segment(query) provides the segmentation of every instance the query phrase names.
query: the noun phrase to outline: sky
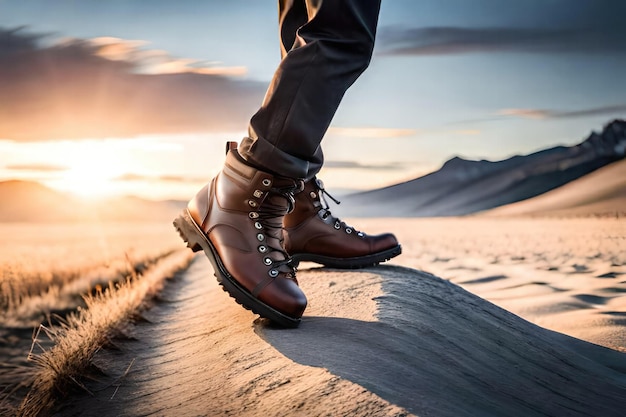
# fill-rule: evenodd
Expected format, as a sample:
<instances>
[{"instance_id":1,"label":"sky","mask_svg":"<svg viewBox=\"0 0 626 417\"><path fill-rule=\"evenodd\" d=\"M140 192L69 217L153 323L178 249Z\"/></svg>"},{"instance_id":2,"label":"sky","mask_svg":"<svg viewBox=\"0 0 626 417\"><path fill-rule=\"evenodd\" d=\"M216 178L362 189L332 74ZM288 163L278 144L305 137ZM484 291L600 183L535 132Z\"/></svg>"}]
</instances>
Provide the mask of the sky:
<instances>
[{"instance_id":1,"label":"sky","mask_svg":"<svg viewBox=\"0 0 626 417\"><path fill-rule=\"evenodd\" d=\"M192 1L136 0L0 0L0 180L21 179L38 181L53 188L87 196L130 194L151 199L188 199L222 168L225 141L244 138L249 118L256 112L280 58L275 0ZM497 160L554 146L575 144L613 119L626 117L626 1L620 0L383 0L374 55L369 68L348 91L322 143L327 162L320 175L329 191L369 189L412 179L436 170L451 157Z\"/></svg>"}]
</instances>

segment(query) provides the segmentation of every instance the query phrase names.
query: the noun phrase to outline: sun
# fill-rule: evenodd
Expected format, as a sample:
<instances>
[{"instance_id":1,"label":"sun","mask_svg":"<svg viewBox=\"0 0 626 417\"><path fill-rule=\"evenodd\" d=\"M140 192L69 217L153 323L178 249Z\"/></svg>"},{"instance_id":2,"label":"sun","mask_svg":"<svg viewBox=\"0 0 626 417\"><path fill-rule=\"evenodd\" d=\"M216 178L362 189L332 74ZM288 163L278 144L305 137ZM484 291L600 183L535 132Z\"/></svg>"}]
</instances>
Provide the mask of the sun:
<instances>
[{"instance_id":1,"label":"sun","mask_svg":"<svg viewBox=\"0 0 626 417\"><path fill-rule=\"evenodd\" d=\"M116 184L116 179L121 174L107 161L91 160L76 162L65 171L58 184L58 188L84 198L96 198L112 196L118 193L118 184Z\"/></svg>"},{"instance_id":2,"label":"sun","mask_svg":"<svg viewBox=\"0 0 626 417\"><path fill-rule=\"evenodd\" d=\"M30 171L24 170L21 179L36 181L56 191L92 200L100 200L111 197L133 196L150 199L160 198L165 199L171 198L171 194L191 194L195 189L195 183L191 185L182 180L170 180L167 175L163 175L163 166L173 171L172 178L185 178L187 159L177 152L182 149L182 145L170 144L171 138L110 138L108 139L95 139L52 141L30 146L22 157L24 166L33 167ZM0 162L0 174L2 174L2 166Z\"/></svg>"}]
</instances>

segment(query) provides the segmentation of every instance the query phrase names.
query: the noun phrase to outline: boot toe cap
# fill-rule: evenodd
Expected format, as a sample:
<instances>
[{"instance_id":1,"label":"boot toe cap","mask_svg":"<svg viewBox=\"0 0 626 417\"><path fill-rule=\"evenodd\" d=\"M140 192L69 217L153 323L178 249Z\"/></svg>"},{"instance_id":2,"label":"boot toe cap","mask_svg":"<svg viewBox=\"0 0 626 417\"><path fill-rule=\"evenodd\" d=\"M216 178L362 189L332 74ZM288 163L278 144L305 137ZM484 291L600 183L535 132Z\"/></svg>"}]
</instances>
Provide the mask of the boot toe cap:
<instances>
[{"instance_id":1,"label":"boot toe cap","mask_svg":"<svg viewBox=\"0 0 626 417\"><path fill-rule=\"evenodd\" d=\"M372 251L375 252L383 251L389 249L399 246L399 243L395 235L391 233L386 233L378 235L371 237L372 247Z\"/></svg>"},{"instance_id":2,"label":"boot toe cap","mask_svg":"<svg viewBox=\"0 0 626 417\"><path fill-rule=\"evenodd\" d=\"M284 279L278 278L272 284L267 286L259 295L259 299L268 305L288 316L294 318L300 318L307 307L307 299L304 293L294 281L290 279Z\"/></svg>"}]
</instances>

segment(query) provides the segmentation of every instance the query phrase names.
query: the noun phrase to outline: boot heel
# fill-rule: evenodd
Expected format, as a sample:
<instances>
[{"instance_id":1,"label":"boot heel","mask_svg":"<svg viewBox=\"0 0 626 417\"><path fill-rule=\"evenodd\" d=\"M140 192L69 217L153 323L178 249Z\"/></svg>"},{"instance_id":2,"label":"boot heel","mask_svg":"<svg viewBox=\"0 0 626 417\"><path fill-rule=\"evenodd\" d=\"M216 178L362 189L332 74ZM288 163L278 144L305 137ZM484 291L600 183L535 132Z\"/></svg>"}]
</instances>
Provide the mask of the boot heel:
<instances>
[{"instance_id":1,"label":"boot heel","mask_svg":"<svg viewBox=\"0 0 626 417\"><path fill-rule=\"evenodd\" d=\"M183 240L187 245L193 252L198 252L204 249L203 248L200 242L201 237L198 236L195 225L190 217L186 209L174 220L173 224L176 229Z\"/></svg>"}]
</instances>

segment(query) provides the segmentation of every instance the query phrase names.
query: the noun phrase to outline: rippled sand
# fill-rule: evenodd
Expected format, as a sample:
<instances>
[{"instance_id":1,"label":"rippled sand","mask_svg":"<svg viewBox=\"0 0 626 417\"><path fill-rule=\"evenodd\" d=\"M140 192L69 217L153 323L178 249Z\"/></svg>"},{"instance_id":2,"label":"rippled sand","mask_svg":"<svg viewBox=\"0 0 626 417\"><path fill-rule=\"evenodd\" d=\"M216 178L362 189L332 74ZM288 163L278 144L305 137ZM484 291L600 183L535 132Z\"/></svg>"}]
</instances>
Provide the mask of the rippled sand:
<instances>
[{"instance_id":1,"label":"rippled sand","mask_svg":"<svg viewBox=\"0 0 626 417\"><path fill-rule=\"evenodd\" d=\"M390 230L397 234L403 246L403 254L394 262L429 272L460 285L464 288L538 325L598 344L626 351L626 219L543 219L521 218L516 219L471 217L446 219L391 219L387 220L357 219L353 222L364 230L375 232Z\"/></svg>"}]
</instances>

